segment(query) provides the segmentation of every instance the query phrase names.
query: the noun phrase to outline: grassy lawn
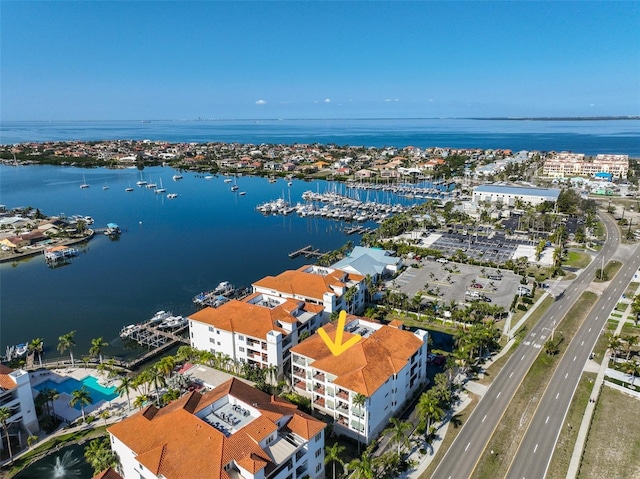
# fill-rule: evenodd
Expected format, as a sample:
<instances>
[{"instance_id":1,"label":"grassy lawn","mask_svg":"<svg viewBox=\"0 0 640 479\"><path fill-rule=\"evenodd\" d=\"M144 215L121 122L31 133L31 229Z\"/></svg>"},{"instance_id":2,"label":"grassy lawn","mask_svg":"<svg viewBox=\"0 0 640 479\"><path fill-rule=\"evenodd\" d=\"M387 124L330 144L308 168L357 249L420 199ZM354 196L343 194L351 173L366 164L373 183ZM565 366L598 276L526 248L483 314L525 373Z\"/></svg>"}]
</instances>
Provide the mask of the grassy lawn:
<instances>
[{"instance_id":1,"label":"grassy lawn","mask_svg":"<svg viewBox=\"0 0 640 479\"><path fill-rule=\"evenodd\" d=\"M640 329L639 327L632 324L626 323L625 324L622 328L621 333L622 336L626 336L631 335L636 336L640 336Z\"/></svg>"},{"instance_id":2,"label":"grassy lawn","mask_svg":"<svg viewBox=\"0 0 640 479\"><path fill-rule=\"evenodd\" d=\"M591 426L578 476L579 479L589 479L614 478L619 479L640 477L640 436L638 432L638 425L640 421L640 409L638 405L640 400L608 387L604 386L596 407L594 418Z\"/></svg>"},{"instance_id":3,"label":"grassy lawn","mask_svg":"<svg viewBox=\"0 0 640 479\"><path fill-rule=\"evenodd\" d=\"M622 318L622 314L615 313L611 313L611 317L620 318Z\"/></svg>"},{"instance_id":4,"label":"grassy lawn","mask_svg":"<svg viewBox=\"0 0 640 479\"><path fill-rule=\"evenodd\" d=\"M621 302L619 302L616 307L615 309L622 312L626 311L629 305L629 304Z\"/></svg>"},{"instance_id":5,"label":"grassy lawn","mask_svg":"<svg viewBox=\"0 0 640 479\"><path fill-rule=\"evenodd\" d=\"M478 402L476 395L469 395L472 399L471 403L460 413L455 416L449 425L445 436L437 452L433 458L430 464L420 477L420 479L428 479L433 473L452 443L455 439L460 430L475 408Z\"/></svg>"},{"instance_id":6,"label":"grassy lawn","mask_svg":"<svg viewBox=\"0 0 640 479\"><path fill-rule=\"evenodd\" d=\"M609 329L610 323L607 323L607 327L605 329L599 337L595 344L593 349L594 357L595 361L601 361L604 356L607 349L608 341L606 335L607 333L615 331L615 326L613 329Z\"/></svg>"},{"instance_id":7,"label":"grassy lawn","mask_svg":"<svg viewBox=\"0 0 640 479\"><path fill-rule=\"evenodd\" d=\"M615 260L608 262L605 268L605 277L608 279L605 282L613 279L620 268L621 268L622 264L621 262ZM604 282L596 278L595 277L593 282Z\"/></svg>"},{"instance_id":8,"label":"grassy lawn","mask_svg":"<svg viewBox=\"0 0 640 479\"><path fill-rule=\"evenodd\" d=\"M569 251L566 259L567 260L563 261L563 265L582 269L589 265L593 257L587 253L574 251Z\"/></svg>"},{"instance_id":9,"label":"grassy lawn","mask_svg":"<svg viewBox=\"0 0 640 479\"><path fill-rule=\"evenodd\" d=\"M542 351L532 365L497 427L483 455L480 459L472 477L478 479L492 479L498 477L504 477L521 441L539 401L557 365L584 318L596 302L598 298L596 294L589 292L584 292L559 325L564 334L565 340L559 344L560 353L552 357ZM490 450L496 451L495 455L488 454Z\"/></svg>"},{"instance_id":10,"label":"grassy lawn","mask_svg":"<svg viewBox=\"0 0 640 479\"><path fill-rule=\"evenodd\" d=\"M564 479L568 470L579 429L579 427L574 427L570 430L566 427L562 427L554 453L549 468L546 479ZM581 424L583 415L593 390L593 383L597 375L594 373L584 373L580 380L565 420L565 424L573 424L577 425Z\"/></svg>"},{"instance_id":11,"label":"grassy lawn","mask_svg":"<svg viewBox=\"0 0 640 479\"><path fill-rule=\"evenodd\" d=\"M625 296L629 298L633 296L640 285L640 283L636 282L631 282L627 288L625 292Z\"/></svg>"}]
</instances>

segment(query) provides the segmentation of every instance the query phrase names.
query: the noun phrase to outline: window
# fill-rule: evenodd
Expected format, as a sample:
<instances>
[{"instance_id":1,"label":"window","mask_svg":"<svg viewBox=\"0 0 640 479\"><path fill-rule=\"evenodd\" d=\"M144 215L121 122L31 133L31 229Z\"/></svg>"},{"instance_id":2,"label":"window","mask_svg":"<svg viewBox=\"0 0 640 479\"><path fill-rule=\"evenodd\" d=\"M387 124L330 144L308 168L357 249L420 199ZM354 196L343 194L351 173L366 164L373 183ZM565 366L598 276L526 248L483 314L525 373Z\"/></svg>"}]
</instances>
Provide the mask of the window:
<instances>
[{"instance_id":1,"label":"window","mask_svg":"<svg viewBox=\"0 0 640 479\"><path fill-rule=\"evenodd\" d=\"M316 459L317 458L322 454L322 450L321 448L317 450L315 454Z\"/></svg>"},{"instance_id":2,"label":"window","mask_svg":"<svg viewBox=\"0 0 640 479\"><path fill-rule=\"evenodd\" d=\"M210 326L208 328L209 332L214 332L214 327Z\"/></svg>"},{"instance_id":3,"label":"window","mask_svg":"<svg viewBox=\"0 0 640 479\"><path fill-rule=\"evenodd\" d=\"M222 344L218 341L216 344L219 346Z\"/></svg>"},{"instance_id":4,"label":"window","mask_svg":"<svg viewBox=\"0 0 640 479\"><path fill-rule=\"evenodd\" d=\"M320 472L322 469L323 464L321 463L319 463L316 467L316 473Z\"/></svg>"},{"instance_id":5,"label":"window","mask_svg":"<svg viewBox=\"0 0 640 479\"><path fill-rule=\"evenodd\" d=\"M243 347L239 347L239 351L241 352L245 352L245 348Z\"/></svg>"},{"instance_id":6,"label":"window","mask_svg":"<svg viewBox=\"0 0 640 479\"><path fill-rule=\"evenodd\" d=\"M243 341L245 340L244 336L240 335L239 335L238 339L240 340L238 341Z\"/></svg>"},{"instance_id":7,"label":"window","mask_svg":"<svg viewBox=\"0 0 640 479\"><path fill-rule=\"evenodd\" d=\"M320 441L321 437L321 435L323 434L319 433L315 436L314 441L316 442Z\"/></svg>"},{"instance_id":8,"label":"window","mask_svg":"<svg viewBox=\"0 0 640 479\"><path fill-rule=\"evenodd\" d=\"M213 338L209 338L209 340L210 342L215 344L215 339Z\"/></svg>"},{"instance_id":9,"label":"window","mask_svg":"<svg viewBox=\"0 0 640 479\"><path fill-rule=\"evenodd\" d=\"M218 334L219 336L220 332L219 329L218 331L217 329L216 334Z\"/></svg>"}]
</instances>

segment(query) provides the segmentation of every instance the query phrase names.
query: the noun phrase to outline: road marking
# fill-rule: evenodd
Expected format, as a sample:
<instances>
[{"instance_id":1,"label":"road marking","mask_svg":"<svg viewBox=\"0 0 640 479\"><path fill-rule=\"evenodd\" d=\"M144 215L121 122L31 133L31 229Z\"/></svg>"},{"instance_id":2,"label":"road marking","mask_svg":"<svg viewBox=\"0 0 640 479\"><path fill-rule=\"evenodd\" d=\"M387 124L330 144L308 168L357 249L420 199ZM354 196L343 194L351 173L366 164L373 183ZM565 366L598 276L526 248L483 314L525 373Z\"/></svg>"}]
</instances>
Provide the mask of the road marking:
<instances>
[{"instance_id":1,"label":"road marking","mask_svg":"<svg viewBox=\"0 0 640 479\"><path fill-rule=\"evenodd\" d=\"M531 341L527 341L523 343L527 346L531 344Z\"/></svg>"},{"instance_id":2,"label":"road marking","mask_svg":"<svg viewBox=\"0 0 640 479\"><path fill-rule=\"evenodd\" d=\"M487 416L488 415L485 415L482 420L481 422L484 422L486 420Z\"/></svg>"},{"instance_id":3,"label":"road marking","mask_svg":"<svg viewBox=\"0 0 640 479\"><path fill-rule=\"evenodd\" d=\"M513 372L511 372L509 376L510 379L513 375Z\"/></svg>"},{"instance_id":4,"label":"road marking","mask_svg":"<svg viewBox=\"0 0 640 479\"><path fill-rule=\"evenodd\" d=\"M534 348L540 349L541 348L541 344L534 344Z\"/></svg>"},{"instance_id":5,"label":"road marking","mask_svg":"<svg viewBox=\"0 0 640 479\"><path fill-rule=\"evenodd\" d=\"M525 356L524 354L521 358L521 362L525 357Z\"/></svg>"},{"instance_id":6,"label":"road marking","mask_svg":"<svg viewBox=\"0 0 640 479\"><path fill-rule=\"evenodd\" d=\"M499 398L499 397L501 393L502 392L499 392L496 397L496 399Z\"/></svg>"},{"instance_id":7,"label":"road marking","mask_svg":"<svg viewBox=\"0 0 640 479\"><path fill-rule=\"evenodd\" d=\"M595 320L598 320L599 316L597 316L596 315Z\"/></svg>"},{"instance_id":8,"label":"road marking","mask_svg":"<svg viewBox=\"0 0 640 479\"><path fill-rule=\"evenodd\" d=\"M584 341L582 341L581 344L582 347L584 345Z\"/></svg>"},{"instance_id":9,"label":"road marking","mask_svg":"<svg viewBox=\"0 0 640 479\"><path fill-rule=\"evenodd\" d=\"M589 332L591 332L591 329L593 328L589 328L588 331Z\"/></svg>"},{"instance_id":10,"label":"road marking","mask_svg":"<svg viewBox=\"0 0 640 479\"><path fill-rule=\"evenodd\" d=\"M538 444L536 444L533 452L536 453L538 446Z\"/></svg>"},{"instance_id":11,"label":"road marking","mask_svg":"<svg viewBox=\"0 0 640 479\"><path fill-rule=\"evenodd\" d=\"M535 334L537 333L533 332L532 331L531 336L535 337L537 335Z\"/></svg>"},{"instance_id":12,"label":"road marking","mask_svg":"<svg viewBox=\"0 0 640 479\"><path fill-rule=\"evenodd\" d=\"M546 337L545 335L541 335L541 339L543 340L547 338Z\"/></svg>"},{"instance_id":13,"label":"road marking","mask_svg":"<svg viewBox=\"0 0 640 479\"><path fill-rule=\"evenodd\" d=\"M576 358L577 360L577 355L573 357L575 358L573 360L575 363Z\"/></svg>"},{"instance_id":14,"label":"road marking","mask_svg":"<svg viewBox=\"0 0 640 479\"><path fill-rule=\"evenodd\" d=\"M465 453L467 451L470 445L470 441L465 448Z\"/></svg>"},{"instance_id":15,"label":"road marking","mask_svg":"<svg viewBox=\"0 0 640 479\"><path fill-rule=\"evenodd\" d=\"M549 419L549 417L548 415L545 421L545 424L547 424Z\"/></svg>"},{"instance_id":16,"label":"road marking","mask_svg":"<svg viewBox=\"0 0 640 479\"><path fill-rule=\"evenodd\" d=\"M568 373L566 373L565 378L566 380L568 377Z\"/></svg>"}]
</instances>

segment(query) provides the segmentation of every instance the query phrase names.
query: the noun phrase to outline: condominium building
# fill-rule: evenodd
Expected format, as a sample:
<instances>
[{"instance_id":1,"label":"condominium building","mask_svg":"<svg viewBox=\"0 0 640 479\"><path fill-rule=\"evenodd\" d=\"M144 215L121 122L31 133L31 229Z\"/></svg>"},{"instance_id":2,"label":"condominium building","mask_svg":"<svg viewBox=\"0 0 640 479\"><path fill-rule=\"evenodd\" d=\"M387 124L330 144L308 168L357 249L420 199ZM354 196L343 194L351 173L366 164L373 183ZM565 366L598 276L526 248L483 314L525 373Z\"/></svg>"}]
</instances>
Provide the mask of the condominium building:
<instances>
[{"instance_id":1,"label":"condominium building","mask_svg":"<svg viewBox=\"0 0 640 479\"><path fill-rule=\"evenodd\" d=\"M324 312L323 306L302 300L259 293L254 293L242 300L231 300L216 308L207 307L188 317L191 346L197 349L221 354L230 360L254 365L264 368L275 365L278 369L278 378L289 369L289 349L294 345L298 344L300 335L305 332L311 334L328 321L329 315Z\"/></svg>"},{"instance_id":2,"label":"condominium building","mask_svg":"<svg viewBox=\"0 0 640 479\"><path fill-rule=\"evenodd\" d=\"M236 379L232 379L205 394L192 392L160 409L152 405L108 428L112 450L117 454L120 464L120 474L126 479L279 479L324 478L324 429L326 424L300 411L292 404L280 398L266 394Z\"/></svg>"},{"instance_id":3,"label":"condominium building","mask_svg":"<svg viewBox=\"0 0 640 479\"><path fill-rule=\"evenodd\" d=\"M427 350L428 333L422 329L412 332L403 329L400 322L383 325L360 317L348 316L343 339L344 343L357 334L362 339L338 356L334 356L320 335L316 334L292 348L292 383L296 392L311 398L313 408L333 418L335 433L348 436L369 443L385 428L390 418L399 412L415 393L424 387L426 380ZM336 329L334 323L323 327L331 339L335 339Z\"/></svg>"},{"instance_id":4,"label":"condominium building","mask_svg":"<svg viewBox=\"0 0 640 479\"><path fill-rule=\"evenodd\" d=\"M581 176L593 176L597 173L610 173L613 177L620 178L626 178L628 173L629 165L629 160L628 155L615 155L599 154L594 158L585 158L583 154L560 153L545 160L543 168L543 172L544 176L559 178Z\"/></svg>"},{"instance_id":5,"label":"condominium building","mask_svg":"<svg viewBox=\"0 0 640 479\"><path fill-rule=\"evenodd\" d=\"M325 312L330 314L336 311L344 310L351 314L357 314L362 312L364 308L365 276L329 267L324 267L313 265L308 265L295 270L288 270L277 276L268 276L252 284L253 291L271 295L298 299L323 306Z\"/></svg>"},{"instance_id":6,"label":"condominium building","mask_svg":"<svg viewBox=\"0 0 640 479\"><path fill-rule=\"evenodd\" d=\"M7 421L8 428L7 433L11 439L12 443L16 442L22 446L26 446L26 438L34 434L39 430L39 426L28 372L21 369L14 370L6 366L0 364L0 408L7 408L11 411L12 415ZM4 449L8 446L5 442L7 435L3 432L0 442L0 449Z\"/></svg>"}]
</instances>

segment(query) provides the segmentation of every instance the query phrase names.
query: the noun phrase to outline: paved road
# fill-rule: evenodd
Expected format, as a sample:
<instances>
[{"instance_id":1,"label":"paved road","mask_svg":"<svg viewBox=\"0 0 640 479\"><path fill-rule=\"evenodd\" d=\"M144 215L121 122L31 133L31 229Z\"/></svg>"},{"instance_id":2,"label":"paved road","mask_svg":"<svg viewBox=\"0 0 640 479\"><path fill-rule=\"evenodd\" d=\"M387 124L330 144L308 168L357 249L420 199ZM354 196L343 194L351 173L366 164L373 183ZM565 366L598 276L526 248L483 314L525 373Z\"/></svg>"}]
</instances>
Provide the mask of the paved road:
<instances>
[{"instance_id":1,"label":"paved road","mask_svg":"<svg viewBox=\"0 0 640 479\"><path fill-rule=\"evenodd\" d=\"M531 329L495 379L461 430L432 476L433 479L462 479L471 477L474 469L511 400L541 349L557 325L594 278L595 270L601 267L603 257L605 264L610 260L619 244L617 226L607 215L601 215L608 232L607 239L597 257L566 289L563 296L553 303L542 318Z\"/></svg>"},{"instance_id":2,"label":"paved road","mask_svg":"<svg viewBox=\"0 0 640 479\"><path fill-rule=\"evenodd\" d=\"M567 412L582 374L586 362L610 313L615 307L640 265L640 257L636 246L624 261L623 266L597 302L577 332L560 362L543 396L523 438L506 477L510 479L535 479L545 477ZM563 426L579 428L580 424L568 425Z\"/></svg>"}]
</instances>

